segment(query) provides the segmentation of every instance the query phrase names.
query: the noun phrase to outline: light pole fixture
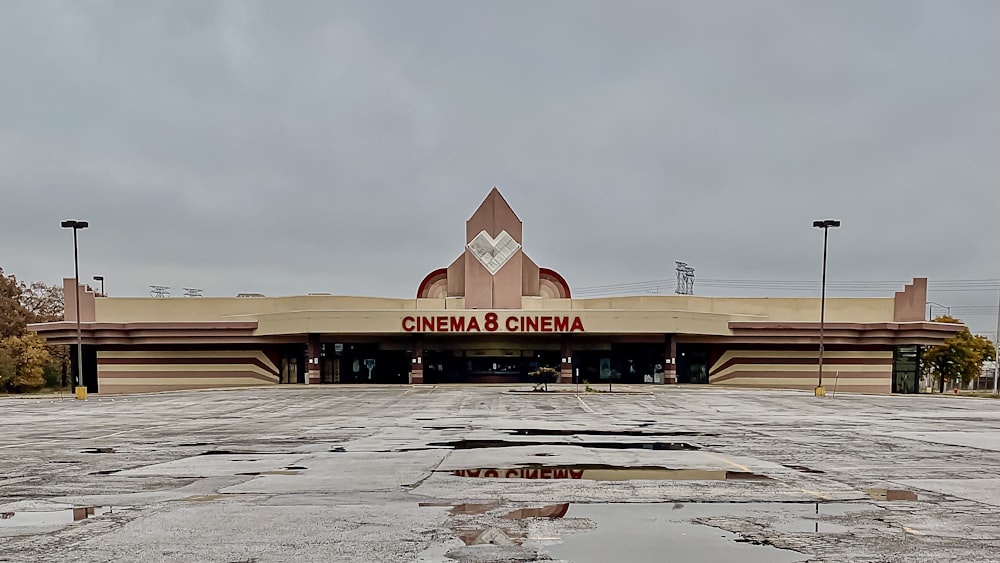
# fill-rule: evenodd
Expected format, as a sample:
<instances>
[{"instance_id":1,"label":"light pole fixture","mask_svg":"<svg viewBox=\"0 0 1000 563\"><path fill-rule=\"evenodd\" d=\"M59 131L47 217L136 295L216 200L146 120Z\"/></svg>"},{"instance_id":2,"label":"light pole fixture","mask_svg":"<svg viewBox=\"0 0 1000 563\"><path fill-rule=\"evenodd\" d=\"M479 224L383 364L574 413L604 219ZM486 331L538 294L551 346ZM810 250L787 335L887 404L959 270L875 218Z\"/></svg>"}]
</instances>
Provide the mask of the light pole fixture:
<instances>
[{"instance_id":1,"label":"light pole fixture","mask_svg":"<svg viewBox=\"0 0 1000 563\"><path fill-rule=\"evenodd\" d=\"M824 339L825 309L825 294L828 240L829 229L840 227L842 223L838 220L827 219L813 221L813 227L823 229L824 233L823 244L822 278L821 287L821 307L819 341L818 370L818 384L815 390L815 396L825 396L825 390L822 383L823 373Z\"/></svg>"},{"instance_id":2,"label":"light pole fixture","mask_svg":"<svg viewBox=\"0 0 1000 563\"><path fill-rule=\"evenodd\" d=\"M934 306L941 308L946 310L946 314L950 317L950 307L941 304L936 302L931 301L927 301L928 309L928 320L933 320L933 310Z\"/></svg>"},{"instance_id":3,"label":"light pole fixture","mask_svg":"<svg viewBox=\"0 0 1000 563\"><path fill-rule=\"evenodd\" d=\"M104 286L104 276L100 275L95 275L92 280L100 282L100 294L102 297L106 297Z\"/></svg>"},{"instance_id":4,"label":"light pole fixture","mask_svg":"<svg viewBox=\"0 0 1000 563\"><path fill-rule=\"evenodd\" d=\"M73 230L74 255L75 305L76 309L77 354L76 355L77 363L77 373L76 396L79 399L86 399L86 390L83 379L82 337L80 311L79 271L78 250L78 242L77 231L88 228L90 224L86 221L70 220L66 220L61 223L61 228L68 228Z\"/></svg>"}]
</instances>

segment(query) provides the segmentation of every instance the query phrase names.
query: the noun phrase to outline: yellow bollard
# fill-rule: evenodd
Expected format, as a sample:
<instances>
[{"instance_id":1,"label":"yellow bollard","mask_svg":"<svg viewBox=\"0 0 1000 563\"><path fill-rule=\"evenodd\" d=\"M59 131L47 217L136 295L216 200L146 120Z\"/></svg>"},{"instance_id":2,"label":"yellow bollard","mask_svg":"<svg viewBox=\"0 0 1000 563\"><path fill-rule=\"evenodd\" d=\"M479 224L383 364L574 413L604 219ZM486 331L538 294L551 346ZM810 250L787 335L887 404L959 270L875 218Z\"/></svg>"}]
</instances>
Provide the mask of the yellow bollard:
<instances>
[{"instance_id":1,"label":"yellow bollard","mask_svg":"<svg viewBox=\"0 0 1000 563\"><path fill-rule=\"evenodd\" d=\"M79 400L87 400L87 388L84 386L79 386L75 388L75 398Z\"/></svg>"},{"instance_id":2,"label":"yellow bollard","mask_svg":"<svg viewBox=\"0 0 1000 563\"><path fill-rule=\"evenodd\" d=\"M821 386L816 386L814 392L815 390L815 396L818 397L825 397L826 395L825 388Z\"/></svg>"}]
</instances>

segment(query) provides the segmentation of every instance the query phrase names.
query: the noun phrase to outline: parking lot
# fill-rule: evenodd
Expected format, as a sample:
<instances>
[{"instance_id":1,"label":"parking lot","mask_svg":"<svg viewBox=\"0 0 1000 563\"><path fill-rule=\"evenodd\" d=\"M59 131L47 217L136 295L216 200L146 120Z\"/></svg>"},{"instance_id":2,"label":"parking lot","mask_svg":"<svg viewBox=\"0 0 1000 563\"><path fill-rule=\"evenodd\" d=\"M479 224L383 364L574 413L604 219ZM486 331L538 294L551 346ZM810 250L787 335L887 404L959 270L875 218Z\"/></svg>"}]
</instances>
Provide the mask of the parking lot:
<instances>
[{"instance_id":1,"label":"parking lot","mask_svg":"<svg viewBox=\"0 0 1000 563\"><path fill-rule=\"evenodd\" d=\"M56 396L0 397L0 561L214 561L237 562L308 561L660 561L669 552L679 561L996 561L1000 534L1000 400L944 396L875 396L842 394L819 399L808 393L677 386L615 387L615 393L577 393L574 386L552 386L553 393L532 393L529 386L283 386L269 388L97 397L82 402Z\"/></svg>"}]
</instances>

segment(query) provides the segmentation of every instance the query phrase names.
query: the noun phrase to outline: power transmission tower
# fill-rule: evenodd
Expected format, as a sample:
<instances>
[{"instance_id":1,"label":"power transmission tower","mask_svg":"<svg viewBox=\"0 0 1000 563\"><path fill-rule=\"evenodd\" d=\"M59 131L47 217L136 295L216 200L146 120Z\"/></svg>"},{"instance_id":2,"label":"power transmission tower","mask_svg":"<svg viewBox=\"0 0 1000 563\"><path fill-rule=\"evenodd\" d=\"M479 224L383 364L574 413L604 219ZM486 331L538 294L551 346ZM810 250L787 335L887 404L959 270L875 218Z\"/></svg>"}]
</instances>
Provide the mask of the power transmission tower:
<instances>
[{"instance_id":1,"label":"power transmission tower","mask_svg":"<svg viewBox=\"0 0 1000 563\"><path fill-rule=\"evenodd\" d=\"M151 285L150 296L156 298L165 298L170 296L170 286Z\"/></svg>"},{"instance_id":2,"label":"power transmission tower","mask_svg":"<svg viewBox=\"0 0 1000 563\"><path fill-rule=\"evenodd\" d=\"M677 279L677 285L675 290L675 294L680 295L693 295L695 276L695 269L684 262L675 261L676 266L675 270Z\"/></svg>"}]
</instances>

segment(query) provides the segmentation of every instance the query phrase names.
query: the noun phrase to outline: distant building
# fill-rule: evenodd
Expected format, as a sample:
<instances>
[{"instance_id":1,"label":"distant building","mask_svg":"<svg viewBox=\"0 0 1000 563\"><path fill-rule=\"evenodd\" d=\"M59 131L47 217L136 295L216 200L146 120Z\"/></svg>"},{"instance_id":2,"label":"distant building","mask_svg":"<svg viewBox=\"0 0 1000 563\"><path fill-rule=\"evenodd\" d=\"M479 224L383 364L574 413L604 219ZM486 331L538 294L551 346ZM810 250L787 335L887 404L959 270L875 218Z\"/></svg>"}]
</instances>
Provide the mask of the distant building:
<instances>
[{"instance_id":1,"label":"distant building","mask_svg":"<svg viewBox=\"0 0 1000 563\"><path fill-rule=\"evenodd\" d=\"M983 365L983 369L979 378L969 384L971 388L977 390L987 390L992 391L994 387L994 379L997 367L997 362L991 361L986 361Z\"/></svg>"},{"instance_id":2,"label":"distant building","mask_svg":"<svg viewBox=\"0 0 1000 563\"><path fill-rule=\"evenodd\" d=\"M573 299L569 283L555 270L538 265L525 253L521 221L495 188L466 223L464 246L452 264L432 271L417 285L414 299L315 295L279 297L245 294L231 298L106 298L66 281L66 321L31 326L55 344L75 343L75 299L81 299L84 377L90 392L110 393L289 383L374 383L523 382L539 367L557 368L560 382L697 383L743 387L811 389L817 384L820 300L816 298L718 298L683 295ZM962 327L925 321L926 279L919 278L890 298L827 298L823 382L828 389L877 393L918 391L919 345L937 345Z\"/></svg>"}]
</instances>

